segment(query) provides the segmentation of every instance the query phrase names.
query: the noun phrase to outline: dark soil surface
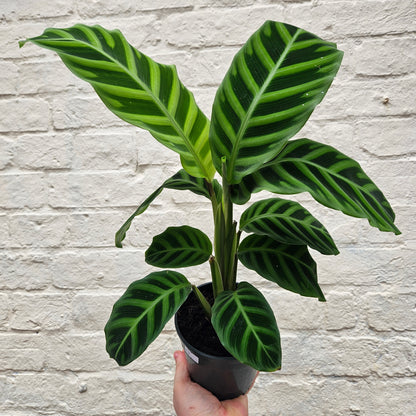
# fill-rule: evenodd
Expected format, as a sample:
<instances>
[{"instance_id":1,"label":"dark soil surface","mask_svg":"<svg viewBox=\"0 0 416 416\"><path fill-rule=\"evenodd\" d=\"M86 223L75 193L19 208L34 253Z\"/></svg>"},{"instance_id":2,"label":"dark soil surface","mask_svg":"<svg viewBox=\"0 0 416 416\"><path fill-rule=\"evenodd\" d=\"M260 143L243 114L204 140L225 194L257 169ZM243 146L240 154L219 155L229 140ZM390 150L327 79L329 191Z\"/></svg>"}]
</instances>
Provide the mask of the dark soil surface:
<instances>
[{"instance_id":1,"label":"dark soil surface","mask_svg":"<svg viewBox=\"0 0 416 416\"><path fill-rule=\"evenodd\" d=\"M192 291L177 313L178 317L178 325L182 334L187 341L196 348L205 353L222 357L227 356L231 356L227 350L223 347L218 338L211 323L205 314L202 307ZM212 306L214 300L213 297L211 285L199 287L199 288Z\"/></svg>"}]
</instances>

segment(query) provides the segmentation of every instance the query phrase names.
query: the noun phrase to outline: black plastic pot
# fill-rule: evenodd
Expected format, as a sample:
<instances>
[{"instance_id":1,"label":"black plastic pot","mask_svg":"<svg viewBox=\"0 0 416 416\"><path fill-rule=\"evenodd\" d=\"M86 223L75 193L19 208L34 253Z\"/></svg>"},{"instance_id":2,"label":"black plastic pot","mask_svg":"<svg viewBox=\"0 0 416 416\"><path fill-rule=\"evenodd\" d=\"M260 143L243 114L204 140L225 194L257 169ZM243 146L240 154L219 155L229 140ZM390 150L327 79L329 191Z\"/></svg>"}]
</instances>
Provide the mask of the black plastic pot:
<instances>
[{"instance_id":1,"label":"black plastic pot","mask_svg":"<svg viewBox=\"0 0 416 416\"><path fill-rule=\"evenodd\" d=\"M187 339L181 330L181 325L178 317L182 308L187 308L189 303L195 295L191 293L186 301L181 307L175 317L175 326L185 352L187 360L189 372L192 380L211 392L220 400L226 400L234 398L246 393L254 382L258 371L247 365L243 364L229 354L226 356L219 356L204 352L192 345L192 339ZM201 289L207 286L211 286L211 283L200 286Z\"/></svg>"}]
</instances>

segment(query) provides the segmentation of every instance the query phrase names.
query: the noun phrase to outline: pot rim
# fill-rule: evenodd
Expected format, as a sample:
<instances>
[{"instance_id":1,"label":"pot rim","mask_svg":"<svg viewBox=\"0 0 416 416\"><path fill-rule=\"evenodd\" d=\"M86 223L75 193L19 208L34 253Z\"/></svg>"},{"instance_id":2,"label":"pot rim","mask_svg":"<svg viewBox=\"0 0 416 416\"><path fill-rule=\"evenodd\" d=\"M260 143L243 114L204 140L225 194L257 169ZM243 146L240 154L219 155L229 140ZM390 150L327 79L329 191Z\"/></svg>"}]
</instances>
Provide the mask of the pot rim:
<instances>
[{"instance_id":1,"label":"pot rim","mask_svg":"<svg viewBox=\"0 0 416 416\"><path fill-rule=\"evenodd\" d=\"M234 361L245 365L235 358L232 354L228 352L230 356L219 356L204 352L192 345L184 336L181 331L179 327L178 320L178 314L176 311L174 318L175 327L178 335L184 347L186 347L190 352L198 355L198 357L208 359L213 359L221 361L227 361L232 362ZM212 282L207 282L197 286L199 288L210 285L212 286ZM182 304L178 311L182 307ZM193 293L192 291L190 295Z\"/></svg>"}]
</instances>

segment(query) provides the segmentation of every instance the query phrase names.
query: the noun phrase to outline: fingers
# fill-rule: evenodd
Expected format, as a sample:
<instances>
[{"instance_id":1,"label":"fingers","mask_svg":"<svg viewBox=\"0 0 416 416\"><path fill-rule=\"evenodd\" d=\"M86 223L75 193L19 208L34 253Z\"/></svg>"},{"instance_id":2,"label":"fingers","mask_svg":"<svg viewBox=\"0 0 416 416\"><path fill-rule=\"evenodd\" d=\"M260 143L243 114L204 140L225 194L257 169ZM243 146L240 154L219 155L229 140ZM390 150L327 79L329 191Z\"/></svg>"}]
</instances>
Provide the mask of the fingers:
<instances>
[{"instance_id":1,"label":"fingers","mask_svg":"<svg viewBox=\"0 0 416 416\"><path fill-rule=\"evenodd\" d=\"M176 368L175 372L174 383L176 386L180 385L189 381L190 379L187 367L187 363L185 353L182 351L175 351L174 356L176 364Z\"/></svg>"}]
</instances>

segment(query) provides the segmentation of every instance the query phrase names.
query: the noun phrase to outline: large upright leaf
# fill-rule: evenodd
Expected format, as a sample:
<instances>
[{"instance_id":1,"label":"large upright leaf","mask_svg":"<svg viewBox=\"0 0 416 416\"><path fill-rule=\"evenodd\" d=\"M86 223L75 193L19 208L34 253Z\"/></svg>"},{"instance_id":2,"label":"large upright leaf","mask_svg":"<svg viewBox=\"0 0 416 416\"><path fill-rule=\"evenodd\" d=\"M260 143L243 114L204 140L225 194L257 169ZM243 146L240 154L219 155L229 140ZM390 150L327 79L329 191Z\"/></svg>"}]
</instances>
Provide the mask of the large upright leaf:
<instances>
[{"instance_id":1,"label":"large upright leaf","mask_svg":"<svg viewBox=\"0 0 416 416\"><path fill-rule=\"evenodd\" d=\"M315 107L323 98L338 70L344 53L336 49L336 45L325 41L306 31L290 25L271 21L267 21L258 31L254 33L235 57L217 93L213 106L210 136L212 155L216 169L221 173L221 157L226 157L228 183L239 183L243 176L255 171L264 163L276 156L290 137L297 133L307 120Z\"/></svg>"},{"instance_id":2,"label":"large upright leaf","mask_svg":"<svg viewBox=\"0 0 416 416\"><path fill-rule=\"evenodd\" d=\"M303 207L298 203L293 201L276 198L272 198L259 201L250 206L242 215L240 219L240 228L245 231L263 235L267 235L276 240L288 244L302 245L306 244L324 254L337 254L339 253L331 237L325 227Z\"/></svg>"},{"instance_id":3,"label":"large upright leaf","mask_svg":"<svg viewBox=\"0 0 416 416\"><path fill-rule=\"evenodd\" d=\"M174 271L161 271L150 274L146 277L131 284L119 300L115 303L110 317L105 327L106 343L106 348L111 358L115 359L119 365L127 365L141 355L162 330L166 324L186 299L191 290L191 285L183 275Z\"/></svg>"},{"instance_id":4,"label":"large upright leaf","mask_svg":"<svg viewBox=\"0 0 416 416\"><path fill-rule=\"evenodd\" d=\"M135 217L143 213L162 191L164 189L189 190L196 194L205 196L209 199L211 198L210 193L210 187L211 185L217 201L221 199L222 188L215 178L210 186L207 181L202 178L197 178L190 175L184 170L181 170L168 179L147 198L143 202L127 220L117 232L115 238L115 245L120 248L122 247L122 242L125 238L127 232L130 227L132 222Z\"/></svg>"},{"instance_id":5,"label":"large upright leaf","mask_svg":"<svg viewBox=\"0 0 416 416\"><path fill-rule=\"evenodd\" d=\"M339 210L348 215L361 218L367 218L371 225L378 228L382 231L391 231L397 234L401 233L394 224L395 215L390 205L380 190L364 172L357 162L330 146L315 142L308 139L291 140L279 155L279 156L258 171L246 177L240 184L233 187L232 192L232 200L237 203L245 203L250 197L251 193L263 190L281 194L293 194L307 191L319 202L328 207Z\"/></svg>"},{"instance_id":6,"label":"large upright leaf","mask_svg":"<svg viewBox=\"0 0 416 416\"><path fill-rule=\"evenodd\" d=\"M162 233L154 237L152 242L145 254L146 263L159 267L168 267L173 268L186 267L198 265L208 260L212 252L212 244L208 237L201 231L195 228L188 226L182 226L178 227L169 227Z\"/></svg>"},{"instance_id":7,"label":"large upright leaf","mask_svg":"<svg viewBox=\"0 0 416 416\"><path fill-rule=\"evenodd\" d=\"M118 30L107 30L100 26L88 26L79 24L65 29L49 28L40 36L20 42L20 47L29 41L40 46L57 52L64 63L74 74L91 84L106 106L121 119L147 130L161 143L180 154L183 167L192 175L212 179L215 170L212 164L208 138L209 121L196 104L193 96L180 81L175 66L159 64L140 52L130 45Z\"/></svg>"},{"instance_id":8,"label":"large upright leaf","mask_svg":"<svg viewBox=\"0 0 416 416\"><path fill-rule=\"evenodd\" d=\"M247 282L241 282L236 291L224 291L216 299L212 309L212 324L221 342L230 353L240 361L260 371L274 371L281 368L281 354L280 335L272 309L262 294L255 288Z\"/></svg>"},{"instance_id":9,"label":"large upright leaf","mask_svg":"<svg viewBox=\"0 0 416 416\"><path fill-rule=\"evenodd\" d=\"M254 270L260 275L268 280L277 283L280 287L307 297L316 297L323 302L325 298L318 284L317 279L316 264L308 252L306 245L289 245L281 243L267 236L257 235L250 235L241 242L238 252L238 259L248 268Z\"/></svg>"}]
</instances>

